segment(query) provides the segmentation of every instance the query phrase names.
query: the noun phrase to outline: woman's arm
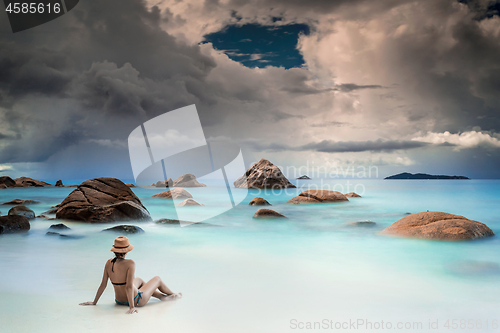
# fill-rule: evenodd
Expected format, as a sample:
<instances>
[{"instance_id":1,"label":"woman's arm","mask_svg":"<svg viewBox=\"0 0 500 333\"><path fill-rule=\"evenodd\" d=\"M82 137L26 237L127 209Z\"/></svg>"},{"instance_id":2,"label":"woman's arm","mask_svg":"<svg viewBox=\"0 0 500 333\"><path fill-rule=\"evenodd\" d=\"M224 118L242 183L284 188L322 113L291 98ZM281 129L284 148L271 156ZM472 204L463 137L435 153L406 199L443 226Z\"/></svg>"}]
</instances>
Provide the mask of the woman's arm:
<instances>
[{"instance_id":1,"label":"woman's arm","mask_svg":"<svg viewBox=\"0 0 500 333\"><path fill-rule=\"evenodd\" d=\"M82 303L79 304L82 305L96 305L99 299L106 288L107 284L107 281L109 277L107 271L106 267L108 263L108 261L105 266L102 280L100 285L97 291L94 301Z\"/></svg>"},{"instance_id":2,"label":"woman's arm","mask_svg":"<svg viewBox=\"0 0 500 333\"><path fill-rule=\"evenodd\" d=\"M135 273L135 262L131 260L130 259L130 264L128 270L127 269L126 286L126 292L128 301L130 308L126 313L128 314L132 314L138 312L135 308L134 299L134 284L133 284Z\"/></svg>"}]
</instances>

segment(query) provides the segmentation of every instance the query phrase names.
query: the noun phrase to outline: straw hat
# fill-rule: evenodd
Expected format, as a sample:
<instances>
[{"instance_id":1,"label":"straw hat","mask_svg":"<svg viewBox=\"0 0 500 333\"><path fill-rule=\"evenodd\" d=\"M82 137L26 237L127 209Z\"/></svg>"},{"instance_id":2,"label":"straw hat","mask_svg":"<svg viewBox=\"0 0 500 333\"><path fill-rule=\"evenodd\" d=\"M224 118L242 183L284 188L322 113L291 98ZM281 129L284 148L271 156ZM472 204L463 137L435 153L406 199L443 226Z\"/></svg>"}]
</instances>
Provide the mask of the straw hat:
<instances>
[{"instance_id":1,"label":"straw hat","mask_svg":"<svg viewBox=\"0 0 500 333\"><path fill-rule=\"evenodd\" d=\"M124 236L120 236L115 239L114 244L114 245L111 250L113 252L122 253L126 253L130 251L134 248L134 246L130 244L128 238Z\"/></svg>"}]
</instances>

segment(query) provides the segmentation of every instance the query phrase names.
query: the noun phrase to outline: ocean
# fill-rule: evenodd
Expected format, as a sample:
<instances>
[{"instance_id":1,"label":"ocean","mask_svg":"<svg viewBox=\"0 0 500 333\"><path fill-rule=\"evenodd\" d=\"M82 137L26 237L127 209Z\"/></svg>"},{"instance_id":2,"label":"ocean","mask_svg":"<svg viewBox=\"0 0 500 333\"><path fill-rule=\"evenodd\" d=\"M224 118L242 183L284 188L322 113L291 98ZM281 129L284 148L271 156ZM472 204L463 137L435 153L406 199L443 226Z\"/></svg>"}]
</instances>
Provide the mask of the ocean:
<instances>
[{"instance_id":1,"label":"ocean","mask_svg":"<svg viewBox=\"0 0 500 333\"><path fill-rule=\"evenodd\" d=\"M498 236L473 241L449 242L397 238L379 235L380 231L407 214L429 210L458 214L484 223L500 236L500 180L356 180L357 192L363 196L340 203L309 205L287 205L286 201L312 185L328 185L346 189L347 180L341 179L293 180L299 187L282 192L251 190L241 205L206 221L212 225L190 225L183 227L144 222L93 224L63 221L79 239L44 235L50 225L61 222L36 219L31 221L31 230L24 234L0 235L0 313L2 333L17 332L291 332L299 331L412 332L444 331L465 332L498 332L500 323L498 304L500 293L500 241ZM116 235L100 231L118 224L133 224L146 232L127 236L135 247L126 257L136 262L136 275L146 280L159 275L172 290L185 294L181 300L162 302L153 300L132 316L125 315L127 307L115 305L112 285L108 285L97 306L79 306L79 302L92 301L101 280L105 261L113 256L110 250ZM0 203L19 198L41 201L29 206L38 215L62 201L74 188L17 188L0 190ZM176 217L176 208L165 200L150 197L163 190L154 188L132 188L155 219ZM227 190L209 184L206 188L186 188L203 207L186 207L178 209L210 210L218 205L217 198ZM247 205L255 196L261 196L272 204L271 208L285 215L288 219L258 220L251 218L259 207ZM359 221L374 221L374 226L349 225ZM1 215L6 215L10 206L0 206Z\"/></svg>"}]
</instances>

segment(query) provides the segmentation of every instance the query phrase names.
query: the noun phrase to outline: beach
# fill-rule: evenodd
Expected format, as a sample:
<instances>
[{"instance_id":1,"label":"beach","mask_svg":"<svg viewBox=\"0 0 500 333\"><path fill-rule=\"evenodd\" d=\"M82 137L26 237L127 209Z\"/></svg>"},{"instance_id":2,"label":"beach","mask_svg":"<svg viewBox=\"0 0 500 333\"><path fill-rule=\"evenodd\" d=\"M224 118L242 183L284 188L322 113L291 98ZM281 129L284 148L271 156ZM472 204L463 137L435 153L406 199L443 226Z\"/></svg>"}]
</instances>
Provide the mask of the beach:
<instances>
[{"instance_id":1,"label":"beach","mask_svg":"<svg viewBox=\"0 0 500 333\"><path fill-rule=\"evenodd\" d=\"M408 214L427 210L454 213L487 224L497 235L500 231L498 200L500 192L500 180L429 180L409 181L357 180L364 188L361 198L352 198L348 202L314 205L290 205L285 202L319 179L293 181L298 187L279 194L251 189L246 199L239 205L223 214L205 221L215 226L191 225L183 227L144 222L94 224L64 221L74 235L83 237L75 239L45 235L49 225L60 222L40 219L32 220L30 232L0 236L0 292L2 299L0 310L4 319L1 332L109 332L146 330L150 332L275 332L326 330L340 329L361 332L375 330L366 325L391 325L391 331L437 331L428 326L437 322L440 330L445 330L446 321L472 320L475 325L482 323L481 331L496 331L493 322L499 319L495 304L500 294L498 282L500 241L497 236L473 241L445 242L382 236L378 232ZM136 225L143 229L144 233L127 235L135 248L127 257L136 261L136 275L147 280L158 274L172 290L185 294L181 300L162 302L153 300L135 315L125 316L126 307L115 305L111 283L96 306L82 307L78 303L93 299L101 278L105 261L113 256L110 249L117 234L100 232L106 228L121 224ZM29 206L38 215L63 200L72 188L14 188L0 191L0 200L4 202L16 198L33 199L41 202ZM132 188L154 219L175 218L175 207L150 196L163 190L154 188ZM288 219L260 220L251 218L258 208L247 204L258 195L272 203L271 208L285 215ZM188 189L194 198L205 206L182 209L208 209L217 205L217 193L226 188L216 188L207 183L208 187ZM327 179L321 183L342 186L347 180ZM352 225L348 222L373 221L375 226Z\"/></svg>"}]
</instances>

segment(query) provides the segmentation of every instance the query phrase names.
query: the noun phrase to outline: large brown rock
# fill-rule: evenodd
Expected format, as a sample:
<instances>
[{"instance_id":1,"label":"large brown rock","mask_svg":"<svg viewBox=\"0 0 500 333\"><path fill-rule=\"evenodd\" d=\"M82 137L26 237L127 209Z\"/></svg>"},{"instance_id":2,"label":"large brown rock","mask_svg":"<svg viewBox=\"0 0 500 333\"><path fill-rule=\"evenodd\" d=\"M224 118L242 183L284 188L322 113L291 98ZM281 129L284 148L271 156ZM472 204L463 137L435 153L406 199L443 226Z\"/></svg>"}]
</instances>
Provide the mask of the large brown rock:
<instances>
[{"instance_id":1,"label":"large brown rock","mask_svg":"<svg viewBox=\"0 0 500 333\"><path fill-rule=\"evenodd\" d=\"M187 174L182 175L173 181L173 186L176 187L206 187L206 185L198 182L196 178L193 174Z\"/></svg>"},{"instance_id":2,"label":"large brown rock","mask_svg":"<svg viewBox=\"0 0 500 333\"><path fill-rule=\"evenodd\" d=\"M64 187L64 185L62 181L63 180L57 180L56 184L54 185L57 187Z\"/></svg>"},{"instance_id":3,"label":"large brown rock","mask_svg":"<svg viewBox=\"0 0 500 333\"><path fill-rule=\"evenodd\" d=\"M253 165L246 171L244 175L240 177L233 183L236 188L255 188L259 189L268 188L274 189L287 188L293 188L297 187L294 185L284 176L279 168L269 161L265 159L262 159Z\"/></svg>"},{"instance_id":4,"label":"large brown rock","mask_svg":"<svg viewBox=\"0 0 500 333\"><path fill-rule=\"evenodd\" d=\"M61 219L76 220L86 222L108 222L134 220L149 221L151 220L150 214L138 198L127 185L115 178L101 177L103 178L89 179L81 184L67 196L59 206L56 213L56 218Z\"/></svg>"},{"instance_id":5,"label":"large brown rock","mask_svg":"<svg viewBox=\"0 0 500 333\"><path fill-rule=\"evenodd\" d=\"M257 210L253 217L254 218L285 218L287 217L275 211L270 209L266 209L262 208L262 209Z\"/></svg>"},{"instance_id":6,"label":"large brown rock","mask_svg":"<svg viewBox=\"0 0 500 333\"><path fill-rule=\"evenodd\" d=\"M50 185L50 184L45 182L36 180L28 177L21 177L14 179L17 187L41 187Z\"/></svg>"},{"instance_id":7,"label":"large brown rock","mask_svg":"<svg viewBox=\"0 0 500 333\"><path fill-rule=\"evenodd\" d=\"M415 238L419 238L437 240L447 240L451 241L458 240L467 240L480 238L494 235L493 231L484 224L476 221L470 220L462 216L439 212L421 212L406 216L391 225L382 231L381 234L398 236Z\"/></svg>"},{"instance_id":8,"label":"large brown rock","mask_svg":"<svg viewBox=\"0 0 500 333\"><path fill-rule=\"evenodd\" d=\"M11 178L7 176L1 176L0 179L0 184L5 186L6 187L14 187L16 186L16 182Z\"/></svg>"},{"instance_id":9,"label":"large brown rock","mask_svg":"<svg viewBox=\"0 0 500 333\"><path fill-rule=\"evenodd\" d=\"M153 197L157 198L176 199L185 199L192 198L192 196L189 192L182 188L174 188L174 189L159 193L152 196Z\"/></svg>"},{"instance_id":10,"label":"large brown rock","mask_svg":"<svg viewBox=\"0 0 500 333\"><path fill-rule=\"evenodd\" d=\"M0 216L0 234L7 233L12 233L30 230L30 224L27 218L23 216L19 215L10 215L6 216Z\"/></svg>"},{"instance_id":11,"label":"large brown rock","mask_svg":"<svg viewBox=\"0 0 500 333\"><path fill-rule=\"evenodd\" d=\"M297 196L289 200L287 203L291 204L312 203L328 203L348 201L347 197L341 193L337 191L321 190L308 190L302 192Z\"/></svg>"},{"instance_id":12,"label":"large brown rock","mask_svg":"<svg viewBox=\"0 0 500 333\"><path fill-rule=\"evenodd\" d=\"M20 215L25 217L29 219L33 219L35 218L35 214L34 211L23 205L13 206L8 212L8 215Z\"/></svg>"},{"instance_id":13,"label":"large brown rock","mask_svg":"<svg viewBox=\"0 0 500 333\"><path fill-rule=\"evenodd\" d=\"M250 201L249 205L254 206L264 206L271 205L268 201L260 197L255 197L254 199Z\"/></svg>"}]
</instances>

